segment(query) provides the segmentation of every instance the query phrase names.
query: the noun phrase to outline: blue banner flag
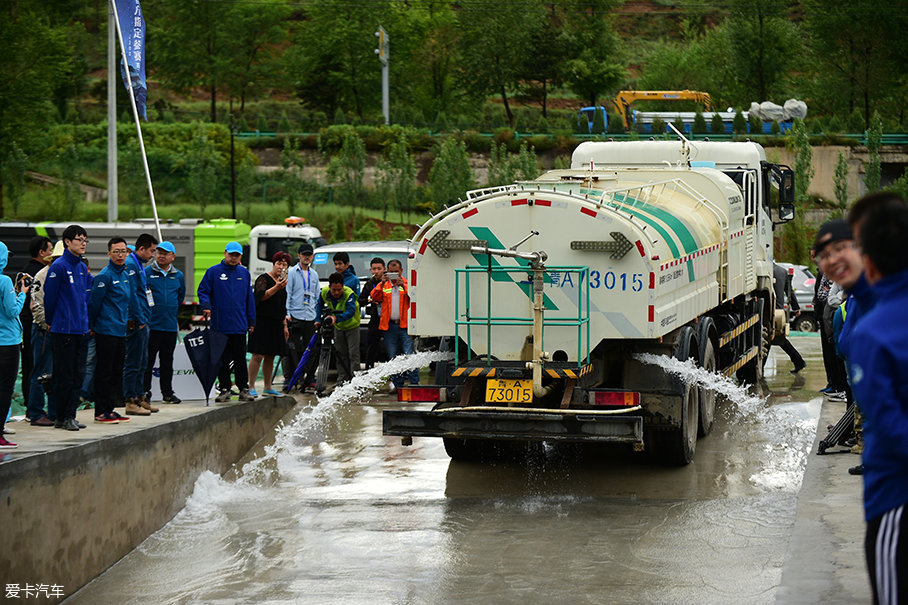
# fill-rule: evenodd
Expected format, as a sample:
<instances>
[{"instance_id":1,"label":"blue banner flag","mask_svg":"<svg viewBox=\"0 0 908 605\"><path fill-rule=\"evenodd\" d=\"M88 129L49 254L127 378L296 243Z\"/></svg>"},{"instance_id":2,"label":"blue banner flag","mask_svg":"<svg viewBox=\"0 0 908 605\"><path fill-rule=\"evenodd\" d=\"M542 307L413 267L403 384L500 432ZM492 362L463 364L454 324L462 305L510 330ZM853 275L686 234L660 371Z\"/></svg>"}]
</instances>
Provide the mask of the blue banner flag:
<instances>
[{"instance_id":1,"label":"blue banner flag","mask_svg":"<svg viewBox=\"0 0 908 605\"><path fill-rule=\"evenodd\" d=\"M123 65L121 60L121 75L125 87L129 90L129 82L127 78L127 67L133 90L137 109L140 115L147 121L146 100L147 94L145 64L145 39L146 27L139 0L115 0L116 6L128 66Z\"/></svg>"}]
</instances>

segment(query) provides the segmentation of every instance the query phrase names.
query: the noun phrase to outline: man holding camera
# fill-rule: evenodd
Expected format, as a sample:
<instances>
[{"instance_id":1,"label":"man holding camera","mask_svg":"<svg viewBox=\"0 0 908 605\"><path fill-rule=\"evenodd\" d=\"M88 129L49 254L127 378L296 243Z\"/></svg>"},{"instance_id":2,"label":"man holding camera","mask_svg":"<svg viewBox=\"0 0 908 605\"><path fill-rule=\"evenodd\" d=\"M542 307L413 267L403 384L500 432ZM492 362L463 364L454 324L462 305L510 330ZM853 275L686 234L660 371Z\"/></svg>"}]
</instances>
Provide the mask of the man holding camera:
<instances>
[{"instance_id":1,"label":"man holding camera","mask_svg":"<svg viewBox=\"0 0 908 605\"><path fill-rule=\"evenodd\" d=\"M354 373L359 367L360 358L359 351L360 337L359 339L360 309L356 294L350 287L345 285L343 273L335 272L329 278L329 286L323 289L319 298L315 326L318 327L323 321L329 326L334 326L334 347L337 357L338 385L353 379Z\"/></svg>"},{"instance_id":2,"label":"man holding camera","mask_svg":"<svg viewBox=\"0 0 908 605\"><path fill-rule=\"evenodd\" d=\"M388 272L384 274L383 280L371 292L371 299L381 306L379 329L383 333L388 361L401 354L413 354L413 348L412 341L408 333L407 315L410 305L407 280L401 276L402 266L401 262L395 258L388 262ZM392 375L393 392L404 385L404 374ZM411 385L419 384L419 371L415 369L408 372L408 378Z\"/></svg>"}]
</instances>

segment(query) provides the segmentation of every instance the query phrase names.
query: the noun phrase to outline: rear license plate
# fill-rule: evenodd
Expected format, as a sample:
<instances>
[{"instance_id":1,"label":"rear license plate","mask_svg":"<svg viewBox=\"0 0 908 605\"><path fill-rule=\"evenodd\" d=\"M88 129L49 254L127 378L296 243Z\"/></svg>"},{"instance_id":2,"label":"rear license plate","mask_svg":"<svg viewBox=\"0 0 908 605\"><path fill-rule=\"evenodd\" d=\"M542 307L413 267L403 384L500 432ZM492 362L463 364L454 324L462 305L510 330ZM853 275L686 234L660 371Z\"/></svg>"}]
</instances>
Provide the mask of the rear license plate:
<instances>
[{"instance_id":1,"label":"rear license plate","mask_svg":"<svg viewBox=\"0 0 908 605\"><path fill-rule=\"evenodd\" d=\"M487 380L486 389L486 402L491 403L523 403L527 404L532 403L533 399L532 386L532 380L528 379L511 380L507 379L497 379L493 378Z\"/></svg>"}]
</instances>

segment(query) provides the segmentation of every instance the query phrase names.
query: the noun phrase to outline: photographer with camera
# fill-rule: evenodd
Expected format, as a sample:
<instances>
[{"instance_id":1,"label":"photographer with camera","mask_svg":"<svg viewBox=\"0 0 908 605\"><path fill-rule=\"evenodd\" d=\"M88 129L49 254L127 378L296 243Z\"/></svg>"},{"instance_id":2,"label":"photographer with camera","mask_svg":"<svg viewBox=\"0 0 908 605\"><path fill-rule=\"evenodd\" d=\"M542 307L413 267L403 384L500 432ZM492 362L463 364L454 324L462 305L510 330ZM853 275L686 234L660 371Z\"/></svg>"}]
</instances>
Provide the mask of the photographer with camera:
<instances>
[{"instance_id":1,"label":"photographer with camera","mask_svg":"<svg viewBox=\"0 0 908 605\"><path fill-rule=\"evenodd\" d=\"M22 340L22 327L19 316L29 290L30 276L22 276L15 285L10 278L2 273L7 264L9 253L6 243L0 242L0 417L4 424L10 409L13 390L19 369L19 353ZM12 449L18 445L7 440L0 433L0 449Z\"/></svg>"},{"instance_id":2,"label":"photographer with camera","mask_svg":"<svg viewBox=\"0 0 908 605\"><path fill-rule=\"evenodd\" d=\"M384 274L382 282L373 289L370 296L372 300L381 306L379 328L383 333L388 361L401 354L413 354L413 344L407 330L407 315L410 305L407 280L401 276L402 268L401 262L395 258L388 262L388 272ZM404 377L401 373L392 377L392 393L404 385ZM414 369L408 373L408 378L411 385L419 385L419 372Z\"/></svg>"}]
</instances>

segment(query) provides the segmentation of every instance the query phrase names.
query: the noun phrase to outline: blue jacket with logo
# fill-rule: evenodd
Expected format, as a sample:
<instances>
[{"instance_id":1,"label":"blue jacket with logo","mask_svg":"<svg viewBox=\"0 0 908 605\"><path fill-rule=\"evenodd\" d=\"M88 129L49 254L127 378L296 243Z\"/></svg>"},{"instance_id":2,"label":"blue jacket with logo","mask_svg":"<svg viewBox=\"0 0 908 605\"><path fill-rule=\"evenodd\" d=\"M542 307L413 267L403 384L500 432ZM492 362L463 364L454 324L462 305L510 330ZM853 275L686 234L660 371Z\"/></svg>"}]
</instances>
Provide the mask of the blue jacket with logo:
<instances>
[{"instance_id":1,"label":"blue jacket with logo","mask_svg":"<svg viewBox=\"0 0 908 605\"><path fill-rule=\"evenodd\" d=\"M117 265L110 261L107 266L94 278L88 306L89 326L92 331L99 334L120 337L125 337L127 333L127 327L129 303L132 292L130 281L127 274L125 265Z\"/></svg>"},{"instance_id":2,"label":"blue jacket with logo","mask_svg":"<svg viewBox=\"0 0 908 605\"><path fill-rule=\"evenodd\" d=\"M358 299L361 289L361 285L359 280L351 264L342 274L344 281L344 285L351 288Z\"/></svg>"},{"instance_id":3,"label":"blue jacket with logo","mask_svg":"<svg viewBox=\"0 0 908 605\"><path fill-rule=\"evenodd\" d=\"M211 328L226 334L245 334L250 326L254 326L256 317L253 291L251 287L249 271L243 265L231 266L221 262L207 270L199 285L197 292L201 308L211 310Z\"/></svg>"},{"instance_id":4,"label":"blue jacket with logo","mask_svg":"<svg viewBox=\"0 0 908 605\"><path fill-rule=\"evenodd\" d=\"M92 281L91 275L81 260L67 249L62 255L50 265L44 285L44 298L45 322L51 326L51 333L84 335L88 333L88 299Z\"/></svg>"},{"instance_id":5,"label":"blue jacket with logo","mask_svg":"<svg viewBox=\"0 0 908 605\"><path fill-rule=\"evenodd\" d=\"M132 289L133 295L129 302L129 320L136 321L137 326L148 324L150 320L151 312L146 293L147 282L144 263L133 252L128 255L125 265Z\"/></svg>"},{"instance_id":6,"label":"blue jacket with logo","mask_svg":"<svg viewBox=\"0 0 908 605\"><path fill-rule=\"evenodd\" d=\"M908 503L908 322L904 322L905 311L908 307L908 269L885 277L872 287L877 297L876 304L853 329L848 352L853 387L857 401L862 402L861 409L864 415L864 442L863 465L865 518L869 521L900 505ZM845 325L852 320L850 307Z\"/></svg>"},{"instance_id":7,"label":"blue jacket with logo","mask_svg":"<svg viewBox=\"0 0 908 605\"><path fill-rule=\"evenodd\" d=\"M864 315L874 308L878 296L875 288L871 288L862 272L857 282L847 291L848 297L844 302L846 306L846 317L836 341L839 355L847 361L851 359L850 348L850 342L852 333Z\"/></svg>"},{"instance_id":8,"label":"blue jacket with logo","mask_svg":"<svg viewBox=\"0 0 908 605\"><path fill-rule=\"evenodd\" d=\"M166 273L154 261L145 270L147 284L152 293L155 304L151 309L149 325L151 330L167 332L177 332L179 328L177 317L180 305L184 302L186 287L183 273L172 264Z\"/></svg>"},{"instance_id":9,"label":"blue jacket with logo","mask_svg":"<svg viewBox=\"0 0 908 605\"><path fill-rule=\"evenodd\" d=\"M1 273L8 263L8 248L5 243L0 242L0 345L4 346L22 344L22 325L19 316L26 298L25 292L16 293L12 279Z\"/></svg>"}]
</instances>

